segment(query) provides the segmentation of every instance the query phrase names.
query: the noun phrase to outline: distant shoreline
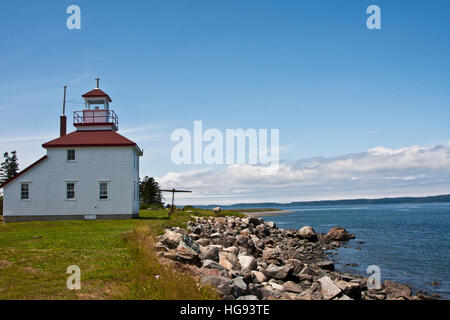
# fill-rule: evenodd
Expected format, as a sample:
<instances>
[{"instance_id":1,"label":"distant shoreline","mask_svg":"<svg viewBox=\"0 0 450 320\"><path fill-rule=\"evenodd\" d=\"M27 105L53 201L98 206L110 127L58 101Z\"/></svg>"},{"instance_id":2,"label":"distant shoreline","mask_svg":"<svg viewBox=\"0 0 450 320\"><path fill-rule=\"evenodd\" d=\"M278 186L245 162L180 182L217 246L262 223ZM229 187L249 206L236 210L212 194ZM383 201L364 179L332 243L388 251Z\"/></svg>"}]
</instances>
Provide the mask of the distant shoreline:
<instances>
[{"instance_id":1,"label":"distant shoreline","mask_svg":"<svg viewBox=\"0 0 450 320\"><path fill-rule=\"evenodd\" d=\"M305 201L300 201L285 203L270 202L252 203L239 203L228 205L193 205L196 207L205 209L208 208L213 208L218 206L224 209L240 209L244 210L257 207L270 208L278 208L283 207L289 209L290 207L307 206L316 206L339 205L358 205L381 204L413 204L436 203L450 203L450 194L443 194L445 195L440 195L420 197L395 197L389 198L363 199L353 199L331 200Z\"/></svg>"}]
</instances>

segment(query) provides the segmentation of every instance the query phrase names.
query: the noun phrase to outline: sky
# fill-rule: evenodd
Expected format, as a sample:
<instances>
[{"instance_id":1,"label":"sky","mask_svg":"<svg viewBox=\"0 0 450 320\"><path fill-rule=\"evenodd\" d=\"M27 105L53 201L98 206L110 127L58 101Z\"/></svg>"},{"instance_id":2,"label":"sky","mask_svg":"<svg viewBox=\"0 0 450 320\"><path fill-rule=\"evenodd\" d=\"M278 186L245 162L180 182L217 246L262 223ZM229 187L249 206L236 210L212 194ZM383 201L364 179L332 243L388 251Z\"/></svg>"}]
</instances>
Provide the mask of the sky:
<instances>
[{"instance_id":1,"label":"sky","mask_svg":"<svg viewBox=\"0 0 450 320\"><path fill-rule=\"evenodd\" d=\"M229 204L238 202L289 201L395 196L418 196L450 193L450 1L364 1L360 0L332 1L203 0L145 1L20 1L2 0L0 8L0 152L18 150L20 168L24 168L46 153L41 144L58 136L63 84L68 86L67 105L70 132L72 112L83 108L81 95L95 87L95 78L100 77L100 88L112 96L111 108L119 115L119 133L135 141L144 151L140 175L155 177L162 187L192 189L193 193L178 197L179 203L202 204ZM202 121L204 129L279 129L280 170L273 174L261 174L261 165L239 164L222 165L174 164L170 154L176 143L170 138L175 129L184 128L193 133L194 121ZM366 25L368 5L377 4L381 10L381 29L369 30ZM66 8L77 4L81 11L81 30L68 30Z\"/></svg>"}]
</instances>

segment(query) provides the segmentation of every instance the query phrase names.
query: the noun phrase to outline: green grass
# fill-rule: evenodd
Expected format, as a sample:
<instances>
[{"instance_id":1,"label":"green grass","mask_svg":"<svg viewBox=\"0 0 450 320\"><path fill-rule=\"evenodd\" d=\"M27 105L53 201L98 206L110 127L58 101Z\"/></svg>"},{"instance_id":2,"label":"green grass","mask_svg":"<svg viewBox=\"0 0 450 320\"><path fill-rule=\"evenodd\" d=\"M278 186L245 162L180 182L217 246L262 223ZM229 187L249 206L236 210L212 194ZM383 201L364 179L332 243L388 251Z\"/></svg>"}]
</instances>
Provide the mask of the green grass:
<instances>
[{"instance_id":1,"label":"green grass","mask_svg":"<svg viewBox=\"0 0 450 320\"><path fill-rule=\"evenodd\" d=\"M141 210L140 219L124 220L92 221L50 221L9 223L0 225L0 299L214 299L218 297L209 287L198 287L196 279L176 271L159 263L152 248L155 236L162 233L165 228L171 226L185 227L191 215L208 216L216 215L210 210L194 209L192 213L179 212L172 215L169 220L166 210ZM78 265L81 270L81 290L67 290L66 281L69 276L65 271L69 265ZM224 211L220 215L236 215L236 213Z\"/></svg>"}]
</instances>

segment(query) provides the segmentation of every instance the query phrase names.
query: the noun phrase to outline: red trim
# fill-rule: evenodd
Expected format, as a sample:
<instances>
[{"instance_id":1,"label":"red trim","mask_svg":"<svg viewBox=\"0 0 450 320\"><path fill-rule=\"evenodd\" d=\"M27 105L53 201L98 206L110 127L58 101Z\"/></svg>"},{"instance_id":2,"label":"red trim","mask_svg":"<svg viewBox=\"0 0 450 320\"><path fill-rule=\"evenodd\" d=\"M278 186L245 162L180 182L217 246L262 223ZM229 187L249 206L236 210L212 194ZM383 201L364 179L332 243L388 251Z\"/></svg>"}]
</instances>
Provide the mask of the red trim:
<instances>
[{"instance_id":1,"label":"red trim","mask_svg":"<svg viewBox=\"0 0 450 320\"><path fill-rule=\"evenodd\" d=\"M0 187L1 188L5 187L8 184L23 174L28 171L32 168L34 167L47 158L47 155L46 155L41 158L26 168L24 169L15 176L1 184Z\"/></svg>"},{"instance_id":2,"label":"red trim","mask_svg":"<svg viewBox=\"0 0 450 320\"><path fill-rule=\"evenodd\" d=\"M112 122L104 122L102 123L99 122L95 123L74 123L73 125L77 127L78 126L105 126L107 125L112 126L115 124Z\"/></svg>"},{"instance_id":3,"label":"red trim","mask_svg":"<svg viewBox=\"0 0 450 320\"><path fill-rule=\"evenodd\" d=\"M97 146L106 147L125 146L135 146L136 144L137 143L133 143L127 144L121 143L119 144L62 144L45 146L44 148L49 148L68 147L99 147Z\"/></svg>"}]
</instances>

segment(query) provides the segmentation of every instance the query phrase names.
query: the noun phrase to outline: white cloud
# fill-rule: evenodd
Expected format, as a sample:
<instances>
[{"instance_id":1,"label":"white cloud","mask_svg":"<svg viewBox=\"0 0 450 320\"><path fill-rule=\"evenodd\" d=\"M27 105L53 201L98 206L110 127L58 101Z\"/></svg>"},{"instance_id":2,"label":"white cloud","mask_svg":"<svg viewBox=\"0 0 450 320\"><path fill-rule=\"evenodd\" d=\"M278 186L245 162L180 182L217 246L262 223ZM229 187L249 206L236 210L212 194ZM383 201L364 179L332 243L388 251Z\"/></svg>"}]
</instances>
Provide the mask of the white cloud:
<instances>
[{"instance_id":1,"label":"white cloud","mask_svg":"<svg viewBox=\"0 0 450 320\"><path fill-rule=\"evenodd\" d=\"M172 187L189 188L195 192L191 195L181 195L179 199L188 199L196 203L232 203L244 201L289 201L315 199L330 199L342 197L348 198L352 195L367 197L389 195L424 195L438 193L450 193L450 143L430 147L418 146L413 146L397 149L391 149L383 147L376 147L364 152L329 158L313 158L281 163L278 172L269 175L261 173L264 167L248 165L231 165L222 170L205 169L188 171L181 173L171 172L157 179L163 187Z\"/></svg>"}]
</instances>

